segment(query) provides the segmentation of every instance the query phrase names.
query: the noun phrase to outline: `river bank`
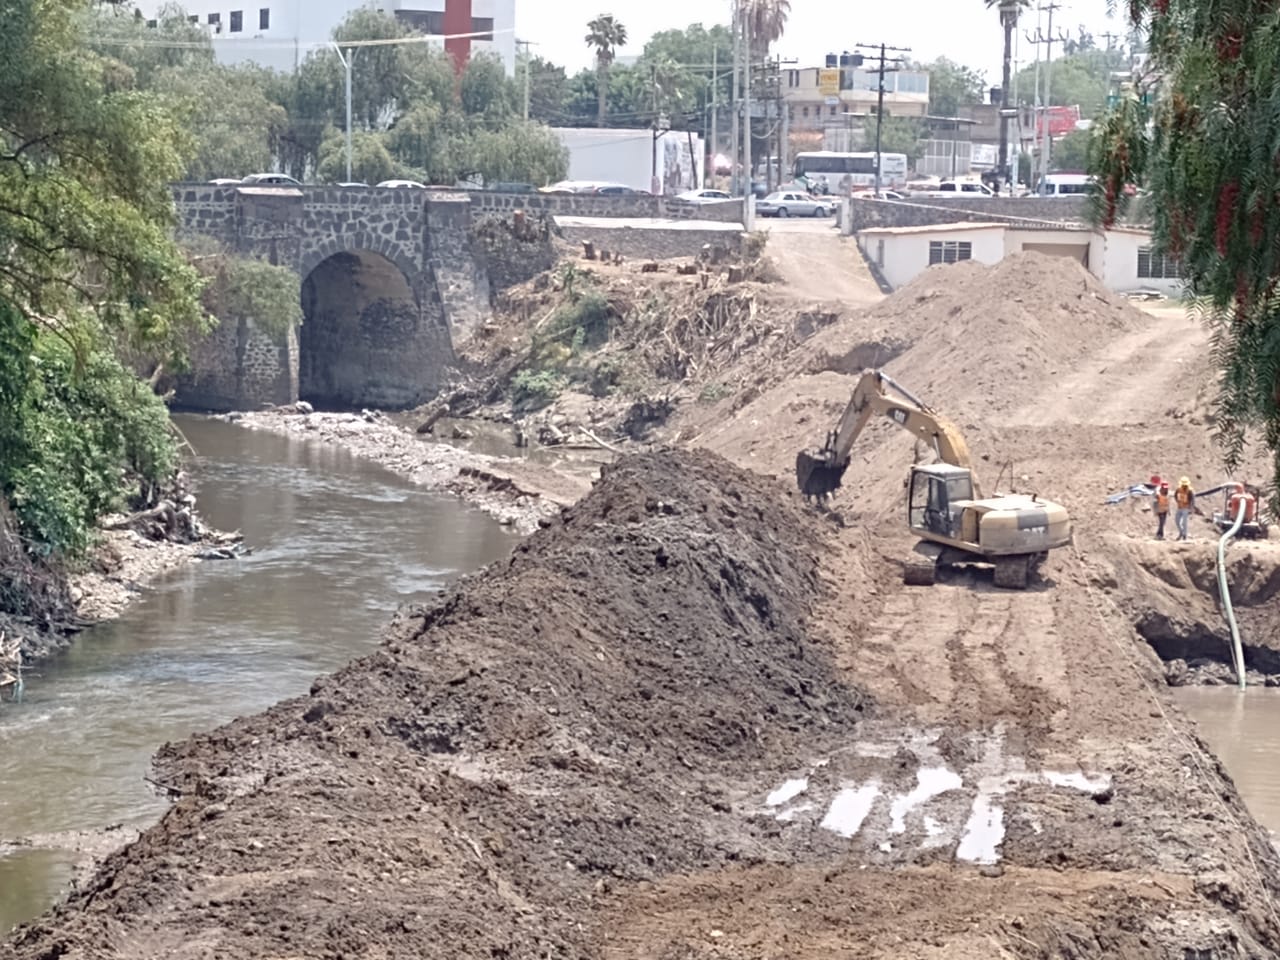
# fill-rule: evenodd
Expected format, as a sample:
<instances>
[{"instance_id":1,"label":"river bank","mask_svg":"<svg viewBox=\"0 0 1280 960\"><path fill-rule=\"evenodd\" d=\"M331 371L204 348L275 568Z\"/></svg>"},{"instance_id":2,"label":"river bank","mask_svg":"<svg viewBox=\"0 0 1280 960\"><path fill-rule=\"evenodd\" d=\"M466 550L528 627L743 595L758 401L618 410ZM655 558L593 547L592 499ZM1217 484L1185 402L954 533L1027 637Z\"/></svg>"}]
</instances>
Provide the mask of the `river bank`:
<instances>
[{"instance_id":1,"label":"river bank","mask_svg":"<svg viewBox=\"0 0 1280 960\"><path fill-rule=\"evenodd\" d=\"M576 470L563 469L555 463L543 463L524 458L495 456L432 440L425 440L380 412L348 413L306 412L284 409L229 414L222 418L246 428L299 437L341 447L359 457L379 465L427 489L453 493L523 536L532 533L588 492L598 465L592 462L580 463ZM607 463L613 456L601 449L596 459Z\"/></svg>"},{"instance_id":2,"label":"river bank","mask_svg":"<svg viewBox=\"0 0 1280 960\"><path fill-rule=\"evenodd\" d=\"M241 538L239 533L227 533L210 528L193 511L192 528L194 538L187 542L152 538L132 529L111 529L112 525L126 522L127 515L108 515L102 519L96 542L88 558L65 576L68 611L64 616L37 623L28 618L0 615L0 636L20 639L18 648L24 664L38 663L67 648L84 629L116 618L158 578L186 564L232 557Z\"/></svg>"}]
</instances>

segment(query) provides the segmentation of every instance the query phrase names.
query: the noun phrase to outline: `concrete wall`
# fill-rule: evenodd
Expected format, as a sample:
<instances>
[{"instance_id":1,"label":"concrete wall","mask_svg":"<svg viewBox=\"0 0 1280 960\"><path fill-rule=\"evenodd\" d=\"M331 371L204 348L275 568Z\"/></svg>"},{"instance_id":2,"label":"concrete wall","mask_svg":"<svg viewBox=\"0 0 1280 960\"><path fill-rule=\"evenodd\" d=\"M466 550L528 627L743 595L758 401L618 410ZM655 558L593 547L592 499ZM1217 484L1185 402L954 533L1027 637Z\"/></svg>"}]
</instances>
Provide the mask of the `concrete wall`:
<instances>
[{"instance_id":1,"label":"concrete wall","mask_svg":"<svg viewBox=\"0 0 1280 960\"><path fill-rule=\"evenodd\" d=\"M1043 198L953 198L898 201L859 199L849 203L853 232L880 227L903 227L964 222L1084 222L1088 210L1082 198L1047 199Z\"/></svg>"},{"instance_id":2,"label":"concrete wall","mask_svg":"<svg viewBox=\"0 0 1280 960\"><path fill-rule=\"evenodd\" d=\"M484 191L470 193L474 213L509 213L519 210L554 216L647 219L695 219L721 222L742 223L743 203L741 199L701 205L685 203L673 197L668 198L645 195L608 196L534 193L508 194Z\"/></svg>"},{"instance_id":3,"label":"concrete wall","mask_svg":"<svg viewBox=\"0 0 1280 960\"><path fill-rule=\"evenodd\" d=\"M739 250L743 233L739 230L711 229L663 229L659 228L583 226L572 225L561 228L564 239L579 248L583 241L591 241L597 249L620 253L624 258L632 260L651 260L697 256L707 244L726 246L731 251Z\"/></svg>"},{"instance_id":4,"label":"concrete wall","mask_svg":"<svg viewBox=\"0 0 1280 960\"><path fill-rule=\"evenodd\" d=\"M930 243L934 241L958 241L972 244L971 259L987 264L998 263L1005 255L1005 230L1001 227L984 227L970 230L952 229L937 232L895 233L870 231L859 234L858 243L867 259L875 263L889 284L895 289L902 287L929 267Z\"/></svg>"},{"instance_id":5,"label":"concrete wall","mask_svg":"<svg viewBox=\"0 0 1280 960\"><path fill-rule=\"evenodd\" d=\"M1170 297L1181 297L1185 291L1185 284L1179 279L1138 278L1137 265L1139 248L1152 245L1149 234L1125 231L1109 231L1105 237L1105 272L1103 279L1108 288L1120 292L1140 290L1156 290Z\"/></svg>"}]
</instances>

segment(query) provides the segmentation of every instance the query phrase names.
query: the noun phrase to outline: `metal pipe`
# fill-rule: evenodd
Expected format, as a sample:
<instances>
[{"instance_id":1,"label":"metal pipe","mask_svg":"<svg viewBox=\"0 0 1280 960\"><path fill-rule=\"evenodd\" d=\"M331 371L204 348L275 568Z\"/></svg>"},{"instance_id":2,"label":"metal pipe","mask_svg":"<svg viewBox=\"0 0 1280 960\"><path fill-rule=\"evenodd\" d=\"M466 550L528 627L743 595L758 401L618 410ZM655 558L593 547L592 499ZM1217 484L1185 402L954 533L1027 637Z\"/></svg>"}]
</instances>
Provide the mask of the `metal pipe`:
<instances>
[{"instance_id":1,"label":"metal pipe","mask_svg":"<svg viewBox=\"0 0 1280 960\"><path fill-rule=\"evenodd\" d=\"M1232 526L1219 540L1217 553L1218 579L1221 598L1232 637L1232 652L1239 688L1242 692L1246 687L1245 665L1241 639L1230 596L1225 565L1225 549L1230 540L1235 537L1242 525L1247 507L1247 502L1243 497L1240 501L1238 514Z\"/></svg>"}]
</instances>

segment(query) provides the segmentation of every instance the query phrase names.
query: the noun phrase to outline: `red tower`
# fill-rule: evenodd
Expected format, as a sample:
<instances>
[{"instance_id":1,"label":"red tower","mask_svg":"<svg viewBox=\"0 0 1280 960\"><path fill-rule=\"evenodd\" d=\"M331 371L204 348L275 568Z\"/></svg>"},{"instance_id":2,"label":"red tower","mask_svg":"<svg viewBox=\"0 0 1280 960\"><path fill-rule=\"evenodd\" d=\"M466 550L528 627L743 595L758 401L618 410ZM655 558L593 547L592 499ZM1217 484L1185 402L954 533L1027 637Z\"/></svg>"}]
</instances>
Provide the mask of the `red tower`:
<instances>
[{"instance_id":1,"label":"red tower","mask_svg":"<svg viewBox=\"0 0 1280 960\"><path fill-rule=\"evenodd\" d=\"M445 0L444 22L445 42L445 49L452 59L457 73L461 75L469 59L471 50L471 38L465 35L472 33L472 0Z\"/></svg>"}]
</instances>

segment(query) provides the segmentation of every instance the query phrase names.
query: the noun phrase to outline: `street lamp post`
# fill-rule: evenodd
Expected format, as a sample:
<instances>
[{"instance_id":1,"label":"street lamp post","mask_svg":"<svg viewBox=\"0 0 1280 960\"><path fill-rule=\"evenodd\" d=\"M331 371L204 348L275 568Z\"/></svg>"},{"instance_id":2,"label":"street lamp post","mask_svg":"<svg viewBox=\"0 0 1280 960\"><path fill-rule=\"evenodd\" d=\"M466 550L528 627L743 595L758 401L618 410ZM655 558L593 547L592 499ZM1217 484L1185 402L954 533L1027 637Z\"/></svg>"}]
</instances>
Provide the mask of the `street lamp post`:
<instances>
[{"instance_id":1,"label":"street lamp post","mask_svg":"<svg viewBox=\"0 0 1280 960\"><path fill-rule=\"evenodd\" d=\"M342 50L337 43L330 43L345 68L345 108L346 112L345 135L345 150L346 182L352 182L352 69L357 48L348 47L345 58Z\"/></svg>"}]
</instances>

